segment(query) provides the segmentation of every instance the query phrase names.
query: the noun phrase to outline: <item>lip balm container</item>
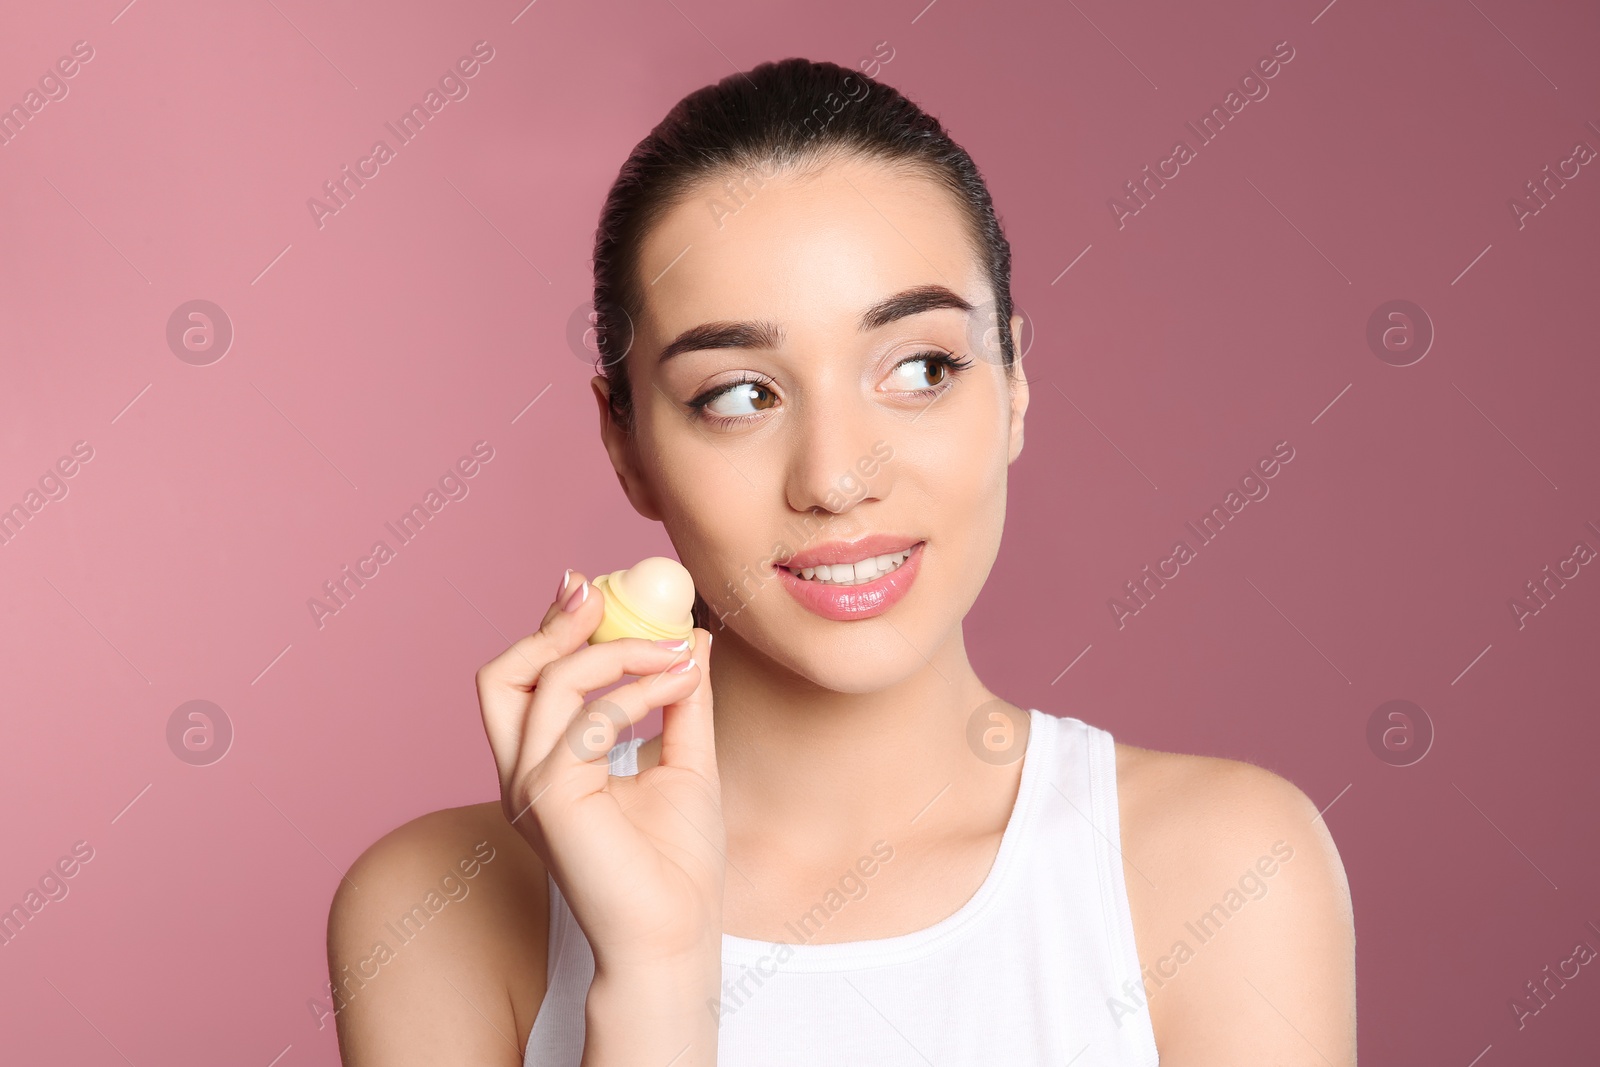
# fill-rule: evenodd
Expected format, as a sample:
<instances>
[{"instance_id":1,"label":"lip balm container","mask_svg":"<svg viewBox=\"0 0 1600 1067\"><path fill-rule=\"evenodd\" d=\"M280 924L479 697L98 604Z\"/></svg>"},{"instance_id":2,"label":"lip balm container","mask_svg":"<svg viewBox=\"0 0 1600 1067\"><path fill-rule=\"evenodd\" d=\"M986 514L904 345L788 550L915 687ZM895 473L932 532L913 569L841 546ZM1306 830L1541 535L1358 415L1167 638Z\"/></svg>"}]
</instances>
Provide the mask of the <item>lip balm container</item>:
<instances>
[{"instance_id":1,"label":"lip balm container","mask_svg":"<svg viewBox=\"0 0 1600 1067\"><path fill-rule=\"evenodd\" d=\"M695 593L692 576L677 560L653 555L630 567L600 576L591 584L603 597L604 617L588 641L591 645L629 636L648 639L689 639L692 648L695 637L692 610Z\"/></svg>"}]
</instances>

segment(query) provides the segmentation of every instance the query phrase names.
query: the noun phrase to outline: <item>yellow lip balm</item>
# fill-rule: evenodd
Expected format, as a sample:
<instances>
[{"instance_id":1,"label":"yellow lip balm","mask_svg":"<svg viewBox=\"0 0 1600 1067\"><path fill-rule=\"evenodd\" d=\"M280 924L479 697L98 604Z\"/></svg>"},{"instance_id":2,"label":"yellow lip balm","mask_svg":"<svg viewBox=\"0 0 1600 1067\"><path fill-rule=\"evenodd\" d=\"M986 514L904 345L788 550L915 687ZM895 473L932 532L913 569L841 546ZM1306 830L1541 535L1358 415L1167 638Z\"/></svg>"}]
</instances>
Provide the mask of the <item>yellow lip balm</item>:
<instances>
[{"instance_id":1,"label":"yellow lip balm","mask_svg":"<svg viewBox=\"0 0 1600 1067\"><path fill-rule=\"evenodd\" d=\"M677 560L653 555L630 567L601 576L593 581L593 587L602 594L604 613L602 621L588 640L591 645L624 637L635 637L653 640L678 638L690 640L692 649L695 636L692 613L695 591L691 575Z\"/></svg>"}]
</instances>

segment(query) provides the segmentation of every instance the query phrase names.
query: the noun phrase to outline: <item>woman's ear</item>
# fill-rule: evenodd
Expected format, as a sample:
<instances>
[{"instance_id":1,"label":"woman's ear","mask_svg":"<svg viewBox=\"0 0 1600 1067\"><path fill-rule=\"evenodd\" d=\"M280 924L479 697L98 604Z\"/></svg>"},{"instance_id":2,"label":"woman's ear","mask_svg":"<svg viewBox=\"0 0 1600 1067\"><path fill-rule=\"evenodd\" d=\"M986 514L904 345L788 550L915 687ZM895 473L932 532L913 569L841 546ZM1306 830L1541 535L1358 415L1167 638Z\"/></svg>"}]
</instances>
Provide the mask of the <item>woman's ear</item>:
<instances>
[{"instance_id":1,"label":"woman's ear","mask_svg":"<svg viewBox=\"0 0 1600 1067\"><path fill-rule=\"evenodd\" d=\"M1010 323L1015 359L1009 379L1011 398L1010 438L1008 464L1015 461L1021 453L1024 442L1024 417L1029 403L1029 387L1023 366L1022 351L1022 331L1024 320L1020 314L1013 314Z\"/></svg>"},{"instance_id":2,"label":"woman's ear","mask_svg":"<svg viewBox=\"0 0 1600 1067\"><path fill-rule=\"evenodd\" d=\"M619 424L611 404L610 383L604 375L597 375L590 381L599 411L601 437L622 488L630 503L641 516L652 521L661 521L661 514L637 469L631 433Z\"/></svg>"}]
</instances>

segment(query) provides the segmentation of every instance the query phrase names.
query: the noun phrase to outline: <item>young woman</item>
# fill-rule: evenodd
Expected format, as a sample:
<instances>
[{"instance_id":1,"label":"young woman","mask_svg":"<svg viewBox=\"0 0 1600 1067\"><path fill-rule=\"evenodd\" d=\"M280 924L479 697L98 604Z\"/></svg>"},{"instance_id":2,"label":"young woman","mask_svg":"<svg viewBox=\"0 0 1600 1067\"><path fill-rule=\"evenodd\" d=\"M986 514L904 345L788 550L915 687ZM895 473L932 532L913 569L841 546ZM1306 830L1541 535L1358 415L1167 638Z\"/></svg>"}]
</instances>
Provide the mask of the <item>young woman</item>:
<instances>
[{"instance_id":1,"label":"young woman","mask_svg":"<svg viewBox=\"0 0 1600 1067\"><path fill-rule=\"evenodd\" d=\"M480 668L476 686L501 785L500 801L434 812L394 830L362 854L332 904L329 951L341 1050L349 1067L928 1064L1347 1065L1355 1063L1354 936L1349 892L1337 851L1312 802L1285 779L1246 763L1130 748L1089 723L1007 703L973 672L962 627L1000 549L1009 465L1022 453L1028 394L1010 293L1010 251L977 168L935 121L891 87L832 64L790 59L726 78L682 100L627 160L602 212L594 262L602 370L593 380L602 438L628 502L664 527L699 591L691 649L629 638L588 646L603 609L585 574L567 570L538 629ZM664 710L660 737L615 743L654 706Z\"/></svg>"}]
</instances>

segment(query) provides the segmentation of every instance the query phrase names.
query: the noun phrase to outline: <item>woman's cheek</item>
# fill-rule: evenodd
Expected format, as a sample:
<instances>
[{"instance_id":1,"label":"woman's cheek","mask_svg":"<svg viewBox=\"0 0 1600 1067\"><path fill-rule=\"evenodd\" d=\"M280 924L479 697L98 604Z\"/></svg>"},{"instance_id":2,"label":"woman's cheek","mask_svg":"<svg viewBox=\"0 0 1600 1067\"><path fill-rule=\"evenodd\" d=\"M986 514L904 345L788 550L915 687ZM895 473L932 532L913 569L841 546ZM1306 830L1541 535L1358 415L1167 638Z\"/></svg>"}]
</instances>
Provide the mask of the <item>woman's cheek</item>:
<instances>
[{"instance_id":1,"label":"woman's cheek","mask_svg":"<svg viewBox=\"0 0 1600 1067\"><path fill-rule=\"evenodd\" d=\"M751 514L751 494L749 488L730 471L738 485L727 484L715 472L697 471L694 476L675 481L669 486L666 497L677 509L668 519L669 532L686 535L680 549L680 558L688 562L687 552L699 557L699 562L718 572L739 569L749 551L744 546L760 533Z\"/></svg>"},{"instance_id":2,"label":"woman's cheek","mask_svg":"<svg viewBox=\"0 0 1600 1067\"><path fill-rule=\"evenodd\" d=\"M937 497L941 505L964 509L982 497L982 491L992 477L989 449L982 443L988 439L981 435L941 426L936 433L928 433L904 452L909 463L915 463L923 477L937 479L934 486L942 488ZM897 459L903 453L897 448Z\"/></svg>"}]
</instances>

